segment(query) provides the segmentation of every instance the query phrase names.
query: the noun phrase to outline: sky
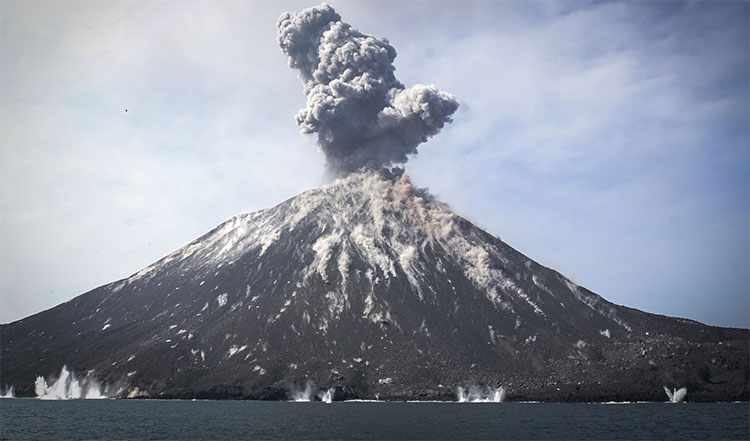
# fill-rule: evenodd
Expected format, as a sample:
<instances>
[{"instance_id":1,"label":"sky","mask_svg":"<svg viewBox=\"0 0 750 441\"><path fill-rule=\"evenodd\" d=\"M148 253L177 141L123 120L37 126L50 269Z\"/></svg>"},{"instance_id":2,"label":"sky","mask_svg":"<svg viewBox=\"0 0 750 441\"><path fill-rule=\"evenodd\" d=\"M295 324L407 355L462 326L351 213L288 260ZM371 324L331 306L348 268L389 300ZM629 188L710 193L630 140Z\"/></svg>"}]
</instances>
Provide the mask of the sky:
<instances>
[{"instance_id":1,"label":"sky","mask_svg":"<svg viewBox=\"0 0 750 441\"><path fill-rule=\"evenodd\" d=\"M331 1L343 20L364 33L387 38L397 51L396 76L404 85L432 84L457 96L460 106L451 124L424 145L404 167L416 185L427 188L459 213L539 263L549 266L612 302L654 313L689 318L717 326L750 327L749 2L530 2L474 1ZM106 2L0 0L0 322L8 323L54 306L101 285L127 277L235 215L273 206L301 192L330 182L312 135L301 135L293 117L306 103L300 82L275 41L278 15L317 4L313 2L218 1Z\"/></svg>"}]
</instances>

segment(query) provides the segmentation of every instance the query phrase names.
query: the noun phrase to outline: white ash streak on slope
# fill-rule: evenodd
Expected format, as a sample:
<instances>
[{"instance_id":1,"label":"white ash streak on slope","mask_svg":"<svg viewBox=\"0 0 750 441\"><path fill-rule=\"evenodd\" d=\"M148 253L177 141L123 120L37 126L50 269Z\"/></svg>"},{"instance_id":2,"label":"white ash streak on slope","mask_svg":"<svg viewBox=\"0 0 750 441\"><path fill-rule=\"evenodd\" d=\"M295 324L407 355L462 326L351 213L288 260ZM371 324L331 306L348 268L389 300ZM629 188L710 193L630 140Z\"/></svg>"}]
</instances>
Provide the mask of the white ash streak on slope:
<instances>
[{"instance_id":1,"label":"white ash streak on slope","mask_svg":"<svg viewBox=\"0 0 750 441\"><path fill-rule=\"evenodd\" d=\"M396 174L389 176L374 171L353 174L319 190L329 197L313 199L318 203L324 201L315 213L322 232L335 225L335 232L323 234L313 248L317 256L306 272L306 280L316 275L328 281L328 264L334 262L338 252L339 261L349 259L349 254L359 256L370 268L368 277L387 279L397 276L397 267L405 274L415 293L424 301L421 280L426 278L423 255L428 248L440 248L452 255L462 268L466 277L480 289L500 308L512 310L511 299L506 297L511 291L522 301L530 304L537 314L544 316L543 311L500 270L489 265L490 256L502 261L505 257L500 250L490 247L479 238L461 231L457 217L443 204L437 201L425 191L412 186L408 176ZM346 211L332 209L344 200L351 204ZM366 316L377 312L370 304ZM339 264L339 274L346 273ZM367 218L371 222L361 222Z\"/></svg>"},{"instance_id":2,"label":"white ash streak on slope","mask_svg":"<svg viewBox=\"0 0 750 441\"><path fill-rule=\"evenodd\" d=\"M510 279L502 270L490 265L491 258L503 261L507 258L502 251L488 244L471 232L462 231L459 219L450 209L423 190L413 186L408 177L399 170L392 172L382 170L353 173L327 186L305 192L273 208L232 218L204 236L171 254L123 283L154 275L167 270L187 274L202 274L206 268L230 264L248 252L262 258L280 241L293 232L299 223L316 225L319 235L312 245L299 244L299 256L312 255L302 259L312 263L304 270L302 284L314 277L321 277L325 283L332 274L328 270L329 265L336 269L341 283L335 290L345 296L348 267L355 255L368 265L373 284L398 276L400 268L420 299L427 301L422 284L430 268L424 267L425 254L429 248L445 250L462 269L465 276L499 308L513 311L511 292L529 304L540 315L545 315ZM365 315L387 313L372 304ZM348 306L347 298L336 301L335 310ZM229 298L215 301L228 304Z\"/></svg>"},{"instance_id":3,"label":"white ash streak on slope","mask_svg":"<svg viewBox=\"0 0 750 441\"><path fill-rule=\"evenodd\" d=\"M278 22L278 44L289 59L289 67L299 70L307 101L306 107L298 112L296 119L304 134L318 133L318 145L325 155L327 166L334 174L344 175L365 166L374 168L407 162L407 155L416 154L418 145L439 132L458 108L456 96L440 91L433 85L415 85L407 89L394 77L396 50L384 39L380 39L361 33L342 21L338 13L329 5L323 4L297 12L282 14Z\"/></svg>"}]
</instances>

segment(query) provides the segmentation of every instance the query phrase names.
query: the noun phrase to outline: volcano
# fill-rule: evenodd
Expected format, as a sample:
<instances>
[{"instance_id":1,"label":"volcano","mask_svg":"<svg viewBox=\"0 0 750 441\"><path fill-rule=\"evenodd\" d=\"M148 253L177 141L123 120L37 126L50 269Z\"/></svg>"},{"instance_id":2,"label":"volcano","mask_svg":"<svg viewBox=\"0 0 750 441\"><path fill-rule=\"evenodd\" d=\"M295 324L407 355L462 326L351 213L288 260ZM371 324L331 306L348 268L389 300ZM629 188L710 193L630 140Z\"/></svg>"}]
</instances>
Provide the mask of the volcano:
<instances>
[{"instance_id":1,"label":"volcano","mask_svg":"<svg viewBox=\"0 0 750 441\"><path fill-rule=\"evenodd\" d=\"M306 386L333 392L334 398L455 400L459 388L505 388L508 400L580 401L664 400L663 386L688 388L688 401L749 400L748 330L713 327L689 320L655 315L611 303L556 272L537 263L452 211L423 189L415 187L403 172L371 171L355 172L324 187L307 191L272 208L233 217L206 234L128 278L102 286L51 309L0 327L1 348L0 383L14 386L17 396L33 396L36 375L52 375L65 366L80 377L94 377L115 397L250 399L290 399Z\"/></svg>"}]
</instances>

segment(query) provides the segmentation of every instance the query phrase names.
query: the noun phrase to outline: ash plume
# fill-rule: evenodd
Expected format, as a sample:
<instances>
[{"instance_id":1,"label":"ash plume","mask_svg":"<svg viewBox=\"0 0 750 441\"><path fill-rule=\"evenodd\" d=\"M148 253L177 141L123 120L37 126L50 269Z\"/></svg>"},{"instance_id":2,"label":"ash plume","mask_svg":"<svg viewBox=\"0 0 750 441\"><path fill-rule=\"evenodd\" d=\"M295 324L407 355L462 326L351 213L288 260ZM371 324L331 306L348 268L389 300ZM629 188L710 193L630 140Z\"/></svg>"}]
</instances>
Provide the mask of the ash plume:
<instances>
[{"instance_id":1,"label":"ash plume","mask_svg":"<svg viewBox=\"0 0 750 441\"><path fill-rule=\"evenodd\" d=\"M342 21L340 15L329 5L323 4L294 13L283 13L278 22L278 44L289 59L289 67L299 70L307 101L306 107L297 112L296 119L302 133L317 133L318 144L325 156L327 168L336 174L344 175L363 167L378 168L406 162L409 155L416 154L418 145L439 132L459 107L455 95L440 91L433 85L414 85L408 89L394 77L396 50L385 40L363 34Z\"/></svg>"}]
</instances>

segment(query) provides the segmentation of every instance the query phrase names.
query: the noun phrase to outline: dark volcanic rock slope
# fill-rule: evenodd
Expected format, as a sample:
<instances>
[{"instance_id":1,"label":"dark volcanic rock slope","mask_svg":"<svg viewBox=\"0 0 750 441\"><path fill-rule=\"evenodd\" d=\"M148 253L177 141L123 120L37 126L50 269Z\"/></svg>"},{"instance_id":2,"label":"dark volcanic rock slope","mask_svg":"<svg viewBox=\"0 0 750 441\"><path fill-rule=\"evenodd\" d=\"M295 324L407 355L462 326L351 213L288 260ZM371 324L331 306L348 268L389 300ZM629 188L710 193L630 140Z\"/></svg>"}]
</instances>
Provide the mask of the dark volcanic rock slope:
<instances>
[{"instance_id":1,"label":"dark volcanic rock slope","mask_svg":"<svg viewBox=\"0 0 750 441\"><path fill-rule=\"evenodd\" d=\"M459 216L410 183L407 177L370 172L355 174L322 188L308 191L273 208L234 217L207 234L130 277L96 289L49 310L1 327L2 384L15 385L18 395L32 395L35 375L51 375L65 365L82 376L90 371L119 396L283 399L309 379L319 388L337 387L337 397L453 399L457 386L505 386L510 399L559 400L665 400L661 385L689 387L688 400L748 400L748 331L710 327L692 321L653 315L609 303L554 271L536 263Z\"/></svg>"}]
</instances>

